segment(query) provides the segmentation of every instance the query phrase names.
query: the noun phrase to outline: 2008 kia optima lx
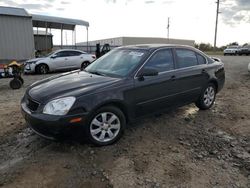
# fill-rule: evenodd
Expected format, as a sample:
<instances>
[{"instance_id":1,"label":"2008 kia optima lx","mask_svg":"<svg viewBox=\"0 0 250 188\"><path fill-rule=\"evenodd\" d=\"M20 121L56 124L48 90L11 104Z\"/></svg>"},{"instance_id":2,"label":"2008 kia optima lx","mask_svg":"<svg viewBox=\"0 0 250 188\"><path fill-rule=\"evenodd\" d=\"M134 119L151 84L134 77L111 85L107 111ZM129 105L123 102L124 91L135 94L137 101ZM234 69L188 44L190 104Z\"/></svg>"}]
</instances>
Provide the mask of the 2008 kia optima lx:
<instances>
[{"instance_id":1,"label":"2008 kia optima lx","mask_svg":"<svg viewBox=\"0 0 250 188\"><path fill-rule=\"evenodd\" d=\"M128 122L147 114L158 112L166 108L182 106L194 102L198 108L205 110L210 108L214 103L216 95L222 88L225 80L224 65L219 59L213 59L196 49L188 46L172 45L139 45L133 46L121 47L113 50L91 64L83 71L78 71L66 73L48 78L35 83L28 88L22 100L21 105L23 114L29 126L38 134L47 138L55 138L72 128L80 127L85 136L87 136L91 142L97 145L106 145L116 142L121 136L125 127Z\"/></svg>"}]
</instances>

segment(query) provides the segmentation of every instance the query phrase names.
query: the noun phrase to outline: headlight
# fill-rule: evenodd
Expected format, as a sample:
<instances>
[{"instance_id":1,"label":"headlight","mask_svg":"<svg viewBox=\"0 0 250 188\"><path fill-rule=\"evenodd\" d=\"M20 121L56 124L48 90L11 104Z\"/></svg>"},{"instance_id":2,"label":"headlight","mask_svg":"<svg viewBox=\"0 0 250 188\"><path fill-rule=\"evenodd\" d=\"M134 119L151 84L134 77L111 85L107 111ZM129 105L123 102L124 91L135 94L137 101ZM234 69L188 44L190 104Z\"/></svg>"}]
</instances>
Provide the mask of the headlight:
<instances>
[{"instance_id":1,"label":"headlight","mask_svg":"<svg viewBox=\"0 0 250 188\"><path fill-rule=\"evenodd\" d=\"M74 98L76 97L67 97L63 98L57 99L51 101L46 104L43 110L44 115L45 114L56 115L66 115L70 109L73 105L76 99Z\"/></svg>"},{"instance_id":2,"label":"headlight","mask_svg":"<svg viewBox=\"0 0 250 188\"><path fill-rule=\"evenodd\" d=\"M26 62L26 64L34 64L38 61L28 61L30 62Z\"/></svg>"}]
</instances>

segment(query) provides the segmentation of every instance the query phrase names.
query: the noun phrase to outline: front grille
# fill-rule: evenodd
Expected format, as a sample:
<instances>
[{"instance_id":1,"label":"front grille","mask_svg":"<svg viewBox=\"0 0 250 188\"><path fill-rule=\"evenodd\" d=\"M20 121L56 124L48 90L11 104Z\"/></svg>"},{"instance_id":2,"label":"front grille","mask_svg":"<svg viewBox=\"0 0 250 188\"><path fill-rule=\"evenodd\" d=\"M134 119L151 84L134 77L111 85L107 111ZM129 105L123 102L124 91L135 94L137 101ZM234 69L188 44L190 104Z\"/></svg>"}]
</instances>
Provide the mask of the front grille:
<instances>
[{"instance_id":1,"label":"front grille","mask_svg":"<svg viewBox=\"0 0 250 188\"><path fill-rule=\"evenodd\" d=\"M39 105L39 103L34 101L35 100L27 99L27 107L32 111L36 111L38 109Z\"/></svg>"}]
</instances>

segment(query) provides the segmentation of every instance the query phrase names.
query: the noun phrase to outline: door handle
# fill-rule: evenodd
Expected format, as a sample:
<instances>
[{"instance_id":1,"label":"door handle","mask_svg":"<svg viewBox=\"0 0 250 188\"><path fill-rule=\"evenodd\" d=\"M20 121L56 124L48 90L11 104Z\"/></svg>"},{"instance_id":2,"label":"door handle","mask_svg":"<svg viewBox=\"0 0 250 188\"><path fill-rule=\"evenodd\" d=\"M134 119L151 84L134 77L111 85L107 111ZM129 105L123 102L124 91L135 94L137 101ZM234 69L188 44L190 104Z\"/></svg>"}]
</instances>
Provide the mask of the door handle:
<instances>
[{"instance_id":1,"label":"door handle","mask_svg":"<svg viewBox=\"0 0 250 188\"><path fill-rule=\"evenodd\" d=\"M173 82L176 78L176 77L175 75L171 76L170 80L171 79Z\"/></svg>"}]
</instances>

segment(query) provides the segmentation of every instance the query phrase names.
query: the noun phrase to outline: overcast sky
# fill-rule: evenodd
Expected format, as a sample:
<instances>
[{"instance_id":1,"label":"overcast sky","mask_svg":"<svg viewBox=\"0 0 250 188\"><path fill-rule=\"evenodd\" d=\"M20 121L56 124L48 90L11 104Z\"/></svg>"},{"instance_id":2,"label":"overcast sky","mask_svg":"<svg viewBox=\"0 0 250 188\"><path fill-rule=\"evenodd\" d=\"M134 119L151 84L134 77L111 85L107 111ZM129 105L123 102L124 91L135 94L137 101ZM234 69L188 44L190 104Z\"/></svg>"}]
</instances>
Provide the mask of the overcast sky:
<instances>
[{"instance_id":1,"label":"overcast sky","mask_svg":"<svg viewBox=\"0 0 250 188\"><path fill-rule=\"evenodd\" d=\"M170 38L185 39L192 39L199 43L206 42L213 44L215 23L216 5L215 0L41 0L37 1L31 0L0 0L0 5L7 6L21 7L26 9L30 13L81 19L90 22L89 35L89 39L91 40L124 36L149 37L167 37L167 20L170 16ZM224 45L236 41L242 44L250 41L250 0L221 0L221 5L219 18L218 35L217 45ZM77 27L77 42L82 42L86 40L86 29L83 27ZM55 44L60 41L60 36L57 32L53 31ZM67 32L68 41L72 41L70 32Z\"/></svg>"}]
</instances>

